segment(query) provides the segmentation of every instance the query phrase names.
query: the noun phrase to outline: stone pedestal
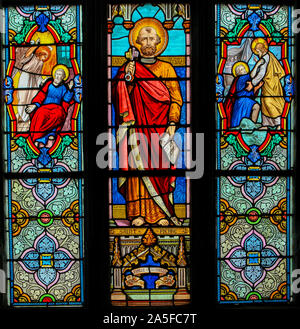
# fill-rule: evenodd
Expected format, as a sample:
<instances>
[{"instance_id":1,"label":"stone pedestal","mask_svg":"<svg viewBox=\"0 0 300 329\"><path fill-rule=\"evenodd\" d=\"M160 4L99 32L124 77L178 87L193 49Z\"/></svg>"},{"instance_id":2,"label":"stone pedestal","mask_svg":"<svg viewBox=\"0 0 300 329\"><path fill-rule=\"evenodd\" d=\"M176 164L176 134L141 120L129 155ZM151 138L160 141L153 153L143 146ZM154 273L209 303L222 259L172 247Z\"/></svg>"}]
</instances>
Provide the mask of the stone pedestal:
<instances>
[{"instance_id":1,"label":"stone pedestal","mask_svg":"<svg viewBox=\"0 0 300 329\"><path fill-rule=\"evenodd\" d=\"M112 293L111 294L111 299L112 305L117 306L126 306L127 302L126 300L126 296L121 289L114 289Z\"/></svg>"},{"instance_id":2,"label":"stone pedestal","mask_svg":"<svg viewBox=\"0 0 300 329\"><path fill-rule=\"evenodd\" d=\"M186 288L179 288L175 295L174 296L174 304L177 305L185 305L190 303L190 295Z\"/></svg>"},{"instance_id":3,"label":"stone pedestal","mask_svg":"<svg viewBox=\"0 0 300 329\"><path fill-rule=\"evenodd\" d=\"M180 267L179 269L178 267L178 290L174 296L174 304L177 305L182 305L189 304L190 302L190 295L186 287L186 271L184 267Z\"/></svg>"}]
</instances>

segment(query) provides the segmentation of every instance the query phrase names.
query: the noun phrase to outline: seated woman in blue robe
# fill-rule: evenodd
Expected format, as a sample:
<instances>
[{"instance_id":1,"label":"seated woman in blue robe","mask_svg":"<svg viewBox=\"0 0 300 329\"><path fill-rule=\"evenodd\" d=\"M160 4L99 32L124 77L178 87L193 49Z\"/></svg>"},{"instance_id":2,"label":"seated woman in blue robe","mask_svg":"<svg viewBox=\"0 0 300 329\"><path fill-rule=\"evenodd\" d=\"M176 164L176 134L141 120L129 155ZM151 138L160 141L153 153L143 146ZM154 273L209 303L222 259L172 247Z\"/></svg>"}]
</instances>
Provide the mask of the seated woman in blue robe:
<instances>
[{"instance_id":1,"label":"seated woman in blue robe","mask_svg":"<svg viewBox=\"0 0 300 329\"><path fill-rule=\"evenodd\" d=\"M227 116L228 123L228 127L234 128L239 126L243 118L247 118L252 120L253 122L257 122L258 113L259 115L260 106L254 99L255 95L262 84L260 84L250 91L247 90L248 84L251 80L247 63L243 62L237 62L233 67L232 71L235 78L230 88L229 92L225 101L224 106Z\"/></svg>"}]
</instances>

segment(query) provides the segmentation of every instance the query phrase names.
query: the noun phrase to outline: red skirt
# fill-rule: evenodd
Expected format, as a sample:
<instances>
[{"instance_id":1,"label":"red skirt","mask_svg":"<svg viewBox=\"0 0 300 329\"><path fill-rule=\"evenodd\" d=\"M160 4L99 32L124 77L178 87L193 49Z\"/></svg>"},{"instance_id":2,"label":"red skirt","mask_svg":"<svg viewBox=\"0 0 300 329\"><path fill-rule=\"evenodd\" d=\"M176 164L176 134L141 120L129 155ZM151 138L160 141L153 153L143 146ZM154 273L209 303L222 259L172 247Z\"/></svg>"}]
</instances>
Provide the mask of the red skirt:
<instances>
[{"instance_id":1,"label":"red skirt","mask_svg":"<svg viewBox=\"0 0 300 329\"><path fill-rule=\"evenodd\" d=\"M30 135L34 143L38 139L53 131L54 129L57 131L61 130L65 121L66 117L66 113L61 105L50 103L52 104L41 105L37 110L32 113L31 118Z\"/></svg>"}]
</instances>

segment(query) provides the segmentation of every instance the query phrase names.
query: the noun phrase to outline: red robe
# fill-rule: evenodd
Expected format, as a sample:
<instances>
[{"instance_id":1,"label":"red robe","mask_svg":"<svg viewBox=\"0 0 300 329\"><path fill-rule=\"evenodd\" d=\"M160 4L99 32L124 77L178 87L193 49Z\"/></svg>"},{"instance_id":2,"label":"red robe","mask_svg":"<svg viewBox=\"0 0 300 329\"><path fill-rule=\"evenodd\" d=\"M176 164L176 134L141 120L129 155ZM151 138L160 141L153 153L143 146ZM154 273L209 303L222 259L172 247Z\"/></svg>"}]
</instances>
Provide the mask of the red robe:
<instances>
[{"instance_id":1,"label":"red robe","mask_svg":"<svg viewBox=\"0 0 300 329\"><path fill-rule=\"evenodd\" d=\"M53 81L52 78L46 82L42 88L32 100L32 104L36 103L41 105L37 109L30 114L31 121L30 130L30 135L33 142L42 137L55 130L56 132L61 130L64 124L67 114L68 107L75 101L71 100L70 102L61 101L61 104L56 104L52 103L43 105L44 100L46 99L49 86Z\"/></svg>"},{"instance_id":2,"label":"red robe","mask_svg":"<svg viewBox=\"0 0 300 329\"><path fill-rule=\"evenodd\" d=\"M151 145L151 133L157 133L161 135L164 133L168 124L168 113L171 101L170 95L168 90L164 83L159 80L153 73L140 63L136 61L135 75L135 79L131 93L129 93L127 85L124 80L125 72L125 65L121 67L112 84L112 92L113 102L116 113L116 124L118 125L125 122L132 123L139 127L134 128L136 133L143 133L147 140L139 140L139 151L143 164L143 170L156 170L168 168L168 162L163 153L161 147L156 143ZM174 208L169 199L169 194L175 189L172 185L175 181L175 177L169 176L150 176L149 178L156 194L160 196L170 215L174 217ZM120 158L120 169L122 166L126 170L130 169L128 165L128 157ZM123 149L128 147L127 142L119 143L119 154L122 147L124 154L128 153ZM125 197L126 193L124 185L119 189L121 194ZM143 155L145 154L149 155L147 159ZM157 127L154 126L161 125Z\"/></svg>"},{"instance_id":3,"label":"red robe","mask_svg":"<svg viewBox=\"0 0 300 329\"><path fill-rule=\"evenodd\" d=\"M227 119L227 128L230 128L231 126L231 118L234 105L236 97L236 87L237 77L235 77L235 79L233 81L227 96L224 102L224 107Z\"/></svg>"}]
</instances>

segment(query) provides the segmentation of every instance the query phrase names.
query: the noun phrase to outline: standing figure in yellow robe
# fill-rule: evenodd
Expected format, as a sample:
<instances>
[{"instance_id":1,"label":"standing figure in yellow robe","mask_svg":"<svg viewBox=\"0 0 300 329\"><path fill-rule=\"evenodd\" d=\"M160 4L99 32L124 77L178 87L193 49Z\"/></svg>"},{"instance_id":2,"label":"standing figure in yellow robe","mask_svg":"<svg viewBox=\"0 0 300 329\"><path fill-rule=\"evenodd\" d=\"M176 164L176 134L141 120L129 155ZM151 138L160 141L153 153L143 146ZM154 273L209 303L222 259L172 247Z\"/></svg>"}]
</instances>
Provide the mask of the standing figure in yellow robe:
<instances>
[{"instance_id":1,"label":"standing figure in yellow robe","mask_svg":"<svg viewBox=\"0 0 300 329\"><path fill-rule=\"evenodd\" d=\"M170 63L157 59L157 55L166 48L166 40L163 29L155 19L144 19L137 22L134 32L134 44L139 51L141 56L139 60L135 62L131 61L124 64L119 70L113 82L112 89L113 101L118 117L119 125L135 124L138 128L129 128L129 135L141 133L146 137L144 143L141 140L139 145L133 145L132 149L139 149L133 161L137 161L136 166L140 171L147 170L165 168L158 164L159 160L163 161L161 147L151 144L151 134L156 133L160 135L166 132L173 138L176 129L176 125L180 119L181 108L183 103L180 88L175 70ZM175 214L172 197L175 186L175 177L167 176L133 176L119 179L119 190L126 200L126 215L132 226L140 226L145 224L165 226L172 225L182 225ZM152 148L156 156L150 160L143 158L148 145ZM131 81L124 82L128 74L132 77ZM128 147L127 143L124 147Z\"/></svg>"},{"instance_id":2,"label":"standing figure in yellow robe","mask_svg":"<svg viewBox=\"0 0 300 329\"><path fill-rule=\"evenodd\" d=\"M257 62L251 73L252 82L249 82L248 91L263 81L263 85L261 91L262 126L277 127L275 128L280 129L281 123L281 116L283 112L285 101L283 95L283 89L280 80L285 76L285 72L279 61L269 49L266 40L262 38L257 38L252 43L252 51L261 58Z\"/></svg>"}]
</instances>

